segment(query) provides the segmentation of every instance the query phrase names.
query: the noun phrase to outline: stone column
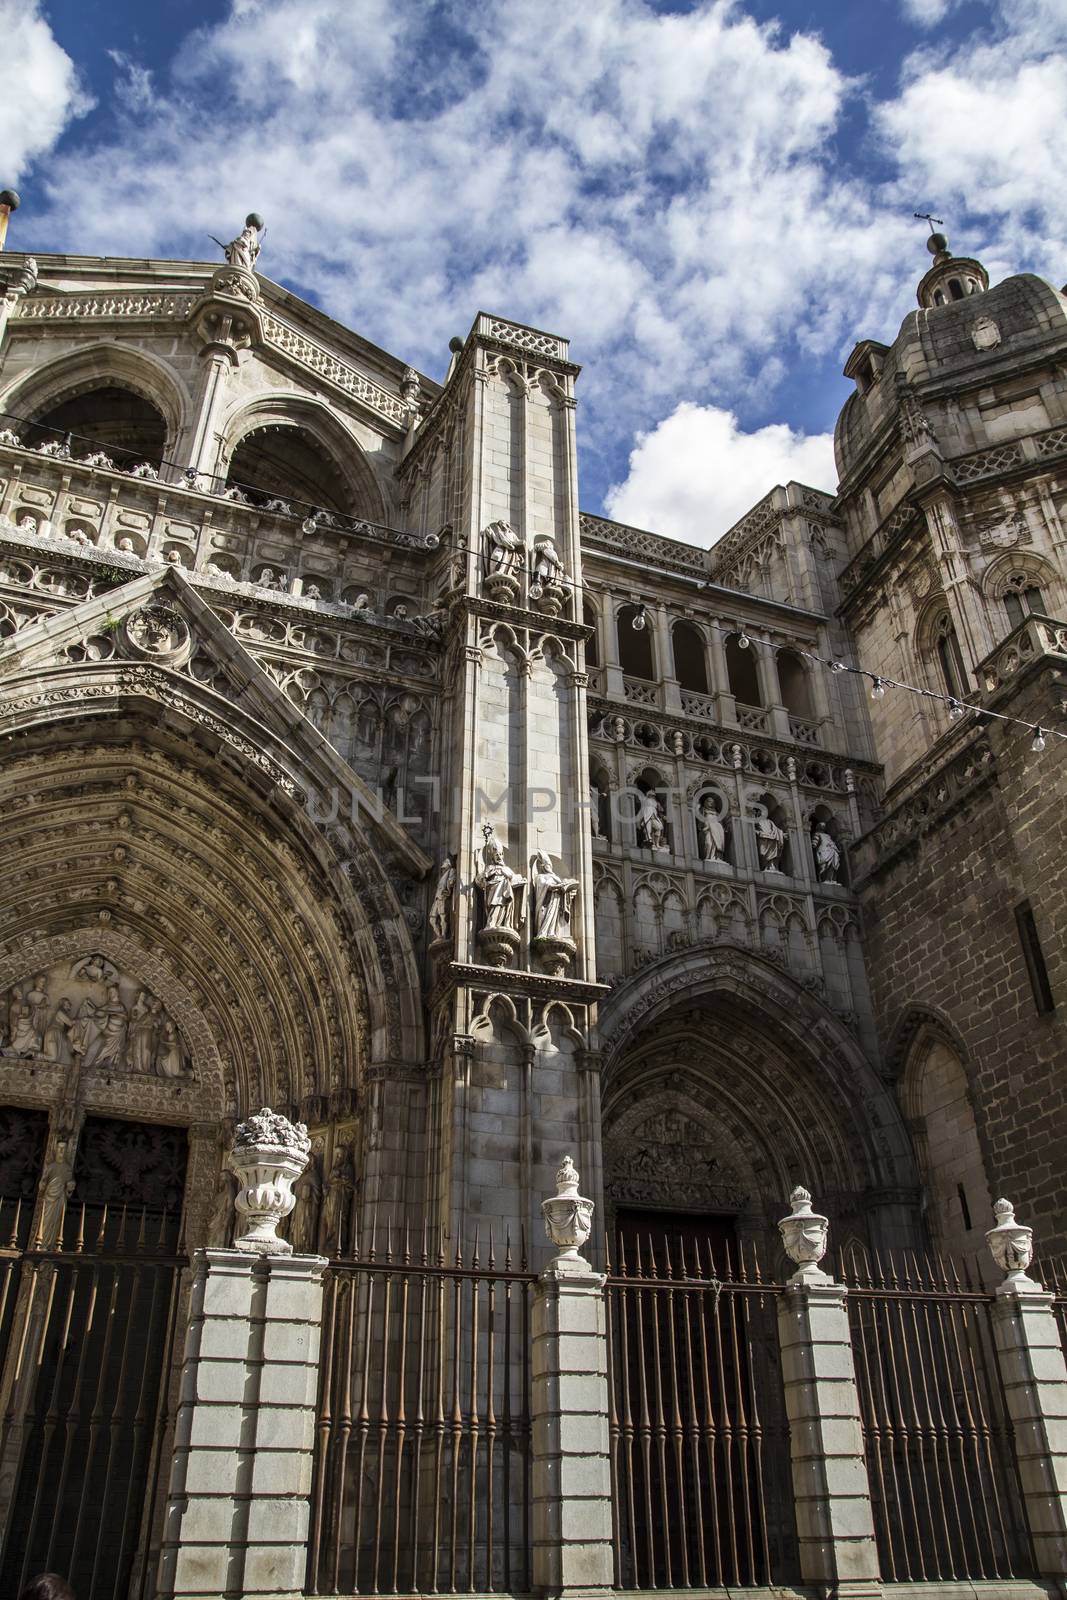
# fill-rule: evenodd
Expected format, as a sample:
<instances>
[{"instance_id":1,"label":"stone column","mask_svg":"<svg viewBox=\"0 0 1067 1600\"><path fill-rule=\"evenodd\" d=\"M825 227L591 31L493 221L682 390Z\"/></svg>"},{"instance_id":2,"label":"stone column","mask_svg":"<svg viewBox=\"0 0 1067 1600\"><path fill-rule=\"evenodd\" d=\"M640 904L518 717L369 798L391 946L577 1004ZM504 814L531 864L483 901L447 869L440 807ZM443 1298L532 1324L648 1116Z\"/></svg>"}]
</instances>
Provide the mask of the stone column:
<instances>
[{"instance_id":1,"label":"stone column","mask_svg":"<svg viewBox=\"0 0 1067 1600\"><path fill-rule=\"evenodd\" d=\"M578 1174L568 1156L557 1174L557 1195L542 1203L547 1234L560 1251L539 1277L532 1316L532 1390L533 1584L536 1591L551 1596L607 1594L613 1585L612 1508L608 1426L608 1382L604 1280L578 1252L590 1233L593 1203L578 1194Z\"/></svg>"},{"instance_id":2,"label":"stone column","mask_svg":"<svg viewBox=\"0 0 1067 1600\"><path fill-rule=\"evenodd\" d=\"M312 1477L324 1258L294 1255L273 1230L293 1208L291 1183L308 1161L307 1130L265 1110L239 1127L230 1163L242 1184L236 1199L245 1230L232 1249L197 1250L161 1555L157 1595L185 1600L216 1600L219 1595L299 1597L304 1587Z\"/></svg>"},{"instance_id":3,"label":"stone column","mask_svg":"<svg viewBox=\"0 0 1067 1600\"><path fill-rule=\"evenodd\" d=\"M818 1268L827 1243L827 1219L811 1212L811 1195L799 1186L791 1195L791 1215L778 1223L787 1253L800 1269L788 1280L779 1308L779 1332L786 1411L789 1423L793 1486L802 1578L830 1600L881 1600L882 1593L846 1305L847 1290Z\"/></svg>"},{"instance_id":4,"label":"stone column","mask_svg":"<svg viewBox=\"0 0 1067 1600\"><path fill-rule=\"evenodd\" d=\"M986 1234L994 1258L1007 1275L996 1291L993 1317L994 1335L1008 1413L1012 1424L1016 1456L1038 1574L1062 1581L1067 1570L1067 1364L1053 1307L1054 1296L1026 1274L1032 1258L1032 1229L1016 1224L1012 1204L1001 1198L994 1207L998 1225Z\"/></svg>"}]
</instances>

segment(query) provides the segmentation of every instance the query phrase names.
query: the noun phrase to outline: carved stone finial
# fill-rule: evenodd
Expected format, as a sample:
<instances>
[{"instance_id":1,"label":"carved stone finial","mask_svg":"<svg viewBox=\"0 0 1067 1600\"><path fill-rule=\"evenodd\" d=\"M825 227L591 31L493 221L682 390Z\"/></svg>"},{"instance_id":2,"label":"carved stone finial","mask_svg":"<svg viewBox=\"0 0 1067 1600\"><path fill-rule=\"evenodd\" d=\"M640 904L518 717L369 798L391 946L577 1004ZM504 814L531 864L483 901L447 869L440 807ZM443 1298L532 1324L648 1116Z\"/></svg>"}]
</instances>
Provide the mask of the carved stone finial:
<instances>
[{"instance_id":1,"label":"carved stone finial","mask_svg":"<svg viewBox=\"0 0 1067 1600\"><path fill-rule=\"evenodd\" d=\"M238 1125L228 1163L240 1183L235 1203L245 1228L235 1241L235 1248L246 1253L292 1254L291 1244L277 1237L276 1226L293 1211L296 1202L291 1185L303 1172L309 1160L311 1142L304 1123L292 1124L283 1116L265 1107L260 1112Z\"/></svg>"},{"instance_id":2,"label":"carved stone finial","mask_svg":"<svg viewBox=\"0 0 1067 1600\"><path fill-rule=\"evenodd\" d=\"M828 1275L820 1269L819 1264L826 1252L828 1240L828 1218L812 1211L811 1204L812 1196L806 1188L798 1185L790 1195L791 1214L779 1221L778 1225L786 1253L799 1269L789 1281L795 1285L806 1283L824 1283L829 1281Z\"/></svg>"},{"instance_id":3,"label":"carved stone finial","mask_svg":"<svg viewBox=\"0 0 1067 1600\"><path fill-rule=\"evenodd\" d=\"M547 1236L561 1253L550 1263L551 1269L565 1275L583 1275L592 1271L589 1264L579 1252L590 1236L594 1203L578 1193L579 1175L571 1156L567 1154L556 1173L557 1194L543 1201L541 1207Z\"/></svg>"},{"instance_id":4,"label":"carved stone finial","mask_svg":"<svg viewBox=\"0 0 1067 1600\"><path fill-rule=\"evenodd\" d=\"M997 1224L986 1232L986 1240L996 1263L1006 1275L998 1293L1014 1289L1041 1288L1038 1284L1026 1274L1033 1258L1032 1238L1033 1230L1016 1222L1013 1204L1002 1197L996 1201L993 1208Z\"/></svg>"}]
</instances>

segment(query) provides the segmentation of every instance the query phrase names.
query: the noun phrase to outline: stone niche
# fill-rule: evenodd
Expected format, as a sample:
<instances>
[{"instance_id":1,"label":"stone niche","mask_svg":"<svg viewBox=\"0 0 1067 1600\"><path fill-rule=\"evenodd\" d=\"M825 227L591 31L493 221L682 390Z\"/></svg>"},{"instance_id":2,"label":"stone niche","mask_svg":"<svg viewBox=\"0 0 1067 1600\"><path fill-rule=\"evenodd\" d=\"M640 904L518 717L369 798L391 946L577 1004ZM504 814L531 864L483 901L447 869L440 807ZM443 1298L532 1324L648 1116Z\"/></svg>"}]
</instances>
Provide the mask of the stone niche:
<instances>
[{"instance_id":1,"label":"stone niche","mask_svg":"<svg viewBox=\"0 0 1067 1600\"><path fill-rule=\"evenodd\" d=\"M0 1056L9 1059L39 1060L101 1074L119 1073L163 1079L191 1078L193 1074L189 1051L180 1030L157 996L139 980L121 971L102 953L90 951L34 973L13 985L0 1000Z\"/></svg>"}]
</instances>

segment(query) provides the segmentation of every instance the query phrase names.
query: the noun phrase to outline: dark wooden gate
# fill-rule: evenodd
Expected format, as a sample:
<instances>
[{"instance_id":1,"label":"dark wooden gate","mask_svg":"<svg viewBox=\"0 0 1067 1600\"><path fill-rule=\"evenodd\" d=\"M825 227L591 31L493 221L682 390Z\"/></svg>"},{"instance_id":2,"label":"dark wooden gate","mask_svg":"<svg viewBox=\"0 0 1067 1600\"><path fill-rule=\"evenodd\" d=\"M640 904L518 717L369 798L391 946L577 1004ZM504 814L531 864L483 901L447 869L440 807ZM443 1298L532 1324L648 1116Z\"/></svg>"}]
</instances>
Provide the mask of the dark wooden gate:
<instances>
[{"instance_id":1,"label":"dark wooden gate","mask_svg":"<svg viewBox=\"0 0 1067 1600\"><path fill-rule=\"evenodd\" d=\"M3 1411L0 1436L0 1512L4 1534L0 1552L0 1593L14 1596L34 1573L55 1570L68 1578L80 1600L118 1600L151 1592L153 1577L146 1555L148 1534L159 1507L162 1447L167 1426L166 1392L178 1317L182 1256L180 1235L186 1140L184 1130L89 1118L81 1135L71 1198L52 1248L43 1248L33 1195L0 1195L0 1336L3 1340ZM26 1115L1 1108L0 1139L12 1117Z\"/></svg>"}]
</instances>

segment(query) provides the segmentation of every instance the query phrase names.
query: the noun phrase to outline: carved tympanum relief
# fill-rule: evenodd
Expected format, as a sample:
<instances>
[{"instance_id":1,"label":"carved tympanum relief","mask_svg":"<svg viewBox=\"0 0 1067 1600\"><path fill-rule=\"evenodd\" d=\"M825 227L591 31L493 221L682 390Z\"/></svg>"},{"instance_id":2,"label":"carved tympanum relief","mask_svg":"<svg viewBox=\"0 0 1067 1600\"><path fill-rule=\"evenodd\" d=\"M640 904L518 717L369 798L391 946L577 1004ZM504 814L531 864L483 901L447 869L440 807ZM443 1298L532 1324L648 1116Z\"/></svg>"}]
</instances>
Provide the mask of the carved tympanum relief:
<instances>
[{"instance_id":1,"label":"carved tympanum relief","mask_svg":"<svg viewBox=\"0 0 1067 1600\"><path fill-rule=\"evenodd\" d=\"M92 951L16 983L0 1001L0 1052L5 1057L40 1058L66 1066L78 1062L83 1070L114 1071L164 1078L191 1077L189 1052L175 1022L165 1010L162 1002L137 979L119 971L102 953Z\"/></svg>"},{"instance_id":2,"label":"carved tympanum relief","mask_svg":"<svg viewBox=\"0 0 1067 1600\"><path fill-rule=\"evenodd\" d=\"M748 1199L735 1175L714 1152L706 1129L677 1109L663 1109L652 1113L627 1131L605 1135L605 1195L619 1204L653 1204L722 1212L742 1212Z\"/></svg>"}]
</instances>

